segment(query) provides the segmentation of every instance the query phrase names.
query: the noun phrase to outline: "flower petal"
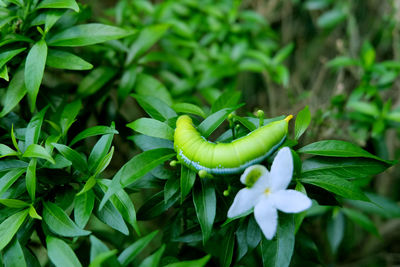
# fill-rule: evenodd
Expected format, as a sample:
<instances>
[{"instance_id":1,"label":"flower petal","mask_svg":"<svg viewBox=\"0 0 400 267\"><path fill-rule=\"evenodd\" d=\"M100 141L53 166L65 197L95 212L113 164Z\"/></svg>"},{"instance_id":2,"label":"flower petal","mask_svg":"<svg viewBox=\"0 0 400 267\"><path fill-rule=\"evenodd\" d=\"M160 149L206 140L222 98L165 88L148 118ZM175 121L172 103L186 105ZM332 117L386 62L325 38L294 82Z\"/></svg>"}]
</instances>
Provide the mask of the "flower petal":
<instances>
[{"instance_id":1,"label":"flower petal","mask_svg":"<svg viewBox=\"0 0 400 267\"><path fill-rule=\"evenodd\" d=\"M249 187L252 187L258 180L261 177L268 173L268 171L266 167L262 165L257 164L246 168L243 174L241 175L240 180L243 184Z\"/></svg>"},{"instance_id":2,"label":"flower petal","mask_svg":"<svg viewBox=\"0 0 400 267\"><path fill-rule=\"evenodd\" d=\"M240 215L252 209L257 202L260 194L256 194L253 189L244 188L239 191L235 197L235 198L231 206L228 211L227 218L232 218Z\"/></svg>"},{"instance_id":3,"label":"flower petal","mask_svg":"<svg viewBox=\"0 0 400 267\"><path fill-rule=\"evenodd\" d=\"M265 175L261 176L253 186L251 189L253 190L254 194L261 195L265 192L266 189L270 188L271 184L271 180L269 172L268 171Z\"/></svg>"},{"instance_id":4,"label":"flower petal","mask_svg":"<svg viewBox=\"0 0 400 267\"><path fill-rule=\"evenodd\" d=\"M256 221L260 227L265 237L270 240L273 238L276 232L277 225L278 221L278 218L277 211L270 199L271 198L262 197L255 207L254 212L255 217Z\"/></svg>"},{"instance_id":5,"label":"flower petal","mask_svg":"<svg viewBox=\"0 0 400 267\"><path fill-rule=\"evenodd\" d=\"M312 203L311 199L307 196L304 194L298 191L294 190L282 190L271 194L270 198L276 208L286 213L297 213L305 210L311 207Z\"/></svg>"},{"instance_id":6,"label":"flower petal","mask_svg":"<svg viewBox=\"0 0 400 267\"><path fill-rule=\"evenodd\" d=\"M272 164L271 169L270 175L271 183L271 191L273 192L281 190L286 189L290 182L292 178L293 170L293 160L291 152L288 147L284 147L279 151Z\"/></svg>"}]
</instances>

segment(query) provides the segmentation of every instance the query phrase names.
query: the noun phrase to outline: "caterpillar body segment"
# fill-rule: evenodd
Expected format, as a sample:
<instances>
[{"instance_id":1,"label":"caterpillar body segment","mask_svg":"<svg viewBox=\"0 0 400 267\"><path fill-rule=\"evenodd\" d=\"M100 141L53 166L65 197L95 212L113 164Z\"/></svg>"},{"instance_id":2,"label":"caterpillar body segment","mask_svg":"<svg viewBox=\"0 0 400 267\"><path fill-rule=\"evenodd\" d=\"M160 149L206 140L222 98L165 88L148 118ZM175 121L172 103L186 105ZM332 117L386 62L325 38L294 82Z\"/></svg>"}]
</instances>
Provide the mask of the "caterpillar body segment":
<instances>
[{"instance_id":1,"label":"caterpillar body segment","mask_svg":"<svg viewBox=\"0 0 400 267\"><path fill-rule=\"evenodd\" d=\"M249 166L261 162L278 148L282 144L286 137L288 130L288 123L292 116L288 116L286 119L270 123L251 132L245 136L235 140L230 143L214 143L207 140L199 133L193 124L192 120L188 115L183 115L178 118L174 135L174 148L180 161L189 167L198 171L204 170L211 174L228 174L239 173Z\"/></svg>"}]
</instances>

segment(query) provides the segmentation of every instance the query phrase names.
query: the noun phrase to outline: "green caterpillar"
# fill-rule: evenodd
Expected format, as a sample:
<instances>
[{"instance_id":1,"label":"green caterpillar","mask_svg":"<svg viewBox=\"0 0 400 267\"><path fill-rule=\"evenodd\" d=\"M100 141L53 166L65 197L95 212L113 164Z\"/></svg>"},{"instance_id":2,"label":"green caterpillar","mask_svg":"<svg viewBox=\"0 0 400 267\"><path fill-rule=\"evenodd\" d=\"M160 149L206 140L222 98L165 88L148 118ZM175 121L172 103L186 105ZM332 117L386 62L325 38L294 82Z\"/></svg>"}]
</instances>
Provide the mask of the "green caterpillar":
<instances>
[{"instance_id":1,"label":"green caterpillar","mask_svg":"<svg viewBox=\"0 0 400 267\"><path fill-rule=\"evenodd\" d=\"M178 118L174 135L174 148L177 153L178 160L190 168L200 171L204 169L207 173L214 174L230 174L239 173L249 166L261 162L279 147L285 139L288 131L288 123L293 116L291 114L282 120L270 123L251 132L247 135L237 139L229 143L214 143L207 140L199 133L193 124L192 120L188 115L183 115Z\"/></svg>"}]
</instances>

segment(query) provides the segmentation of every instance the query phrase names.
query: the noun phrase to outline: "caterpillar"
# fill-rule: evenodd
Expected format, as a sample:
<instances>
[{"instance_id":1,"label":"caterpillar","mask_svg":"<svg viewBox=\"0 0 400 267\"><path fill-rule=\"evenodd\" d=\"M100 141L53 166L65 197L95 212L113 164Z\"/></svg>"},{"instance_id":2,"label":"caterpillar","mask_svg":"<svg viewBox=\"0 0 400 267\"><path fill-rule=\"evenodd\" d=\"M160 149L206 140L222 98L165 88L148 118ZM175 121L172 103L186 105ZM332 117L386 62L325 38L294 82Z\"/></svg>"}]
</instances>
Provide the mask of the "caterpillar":
<instances>
[{"instance_id":1,"label":"caterpillar","mask_svg":"<svg viewBox=\"0 0 400 267\"><path fill-rule=\"evenodd\" d=\"M174 135L174 148L177 153L177 157L179 161L190 168L198 171L204 170L208 173L222 175L239 173L249 166L255 164L259 163L274 152L285 140L288 130L288 123L293 116L291 114L282 120L273 122L258 128L245 136L234 140L229 143L216 143L206 140L197 130L193 124L192 119L186 115L182 115L177 120Z\"/></svg>"}]
</instances>

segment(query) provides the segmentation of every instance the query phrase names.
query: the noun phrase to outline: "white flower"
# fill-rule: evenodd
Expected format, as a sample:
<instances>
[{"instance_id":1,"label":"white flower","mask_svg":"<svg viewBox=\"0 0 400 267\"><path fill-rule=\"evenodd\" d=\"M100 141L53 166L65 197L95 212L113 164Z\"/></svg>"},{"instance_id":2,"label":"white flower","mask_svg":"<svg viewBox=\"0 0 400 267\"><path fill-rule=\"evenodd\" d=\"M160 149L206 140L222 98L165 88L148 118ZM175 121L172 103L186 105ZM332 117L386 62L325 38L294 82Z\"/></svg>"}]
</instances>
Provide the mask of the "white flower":
<instances>
[{"instance_id":1,"label":"white flower","mask_svg":"<svg viewBox=\"0 0 400 267\"><path fill-rule=\"evenodd\" d=\"M284 147L279 151L272 164L270 173L263 165L254 165L247 168L242 175L240 179L247 187L239 191L235 197L233 203L228 212L228 217L233 218L251 210L254 206L254 215L257 222L266 238L270 240L275 236L278 220L277 210L287 213L297 213L308 209L312 203L310 199L303 193L293 190L286 190L292 178L293 168L293 161L291 152L288 147Z\"/></svg>"}]
</instances>

